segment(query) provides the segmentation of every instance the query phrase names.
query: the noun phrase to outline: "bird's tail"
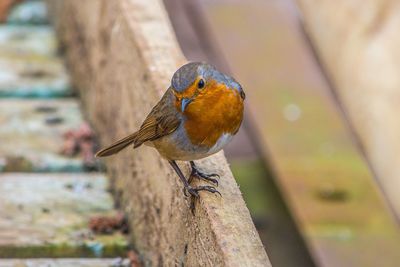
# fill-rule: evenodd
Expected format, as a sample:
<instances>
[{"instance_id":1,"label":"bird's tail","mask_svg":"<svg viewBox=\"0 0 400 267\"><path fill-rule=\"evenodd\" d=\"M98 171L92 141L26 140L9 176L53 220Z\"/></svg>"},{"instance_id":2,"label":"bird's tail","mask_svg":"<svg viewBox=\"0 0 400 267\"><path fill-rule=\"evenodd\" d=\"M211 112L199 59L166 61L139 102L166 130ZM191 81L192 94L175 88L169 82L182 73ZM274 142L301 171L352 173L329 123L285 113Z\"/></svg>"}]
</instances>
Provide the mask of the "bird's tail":
<instances>
[{"instance_id":1,"label":"bird's tail","mask_svg":"<svg viewBox=\"0 0 400 267\"><path fill-rule=\"evenodd\" d=\"M115 142L109 146L103 149L102 149L95 154L95 157L105 157L110 156L117 153L131 144L134 143L137 135L136 131L135 133L134 133L123 138Z\"/></svg>"}]
</instances>

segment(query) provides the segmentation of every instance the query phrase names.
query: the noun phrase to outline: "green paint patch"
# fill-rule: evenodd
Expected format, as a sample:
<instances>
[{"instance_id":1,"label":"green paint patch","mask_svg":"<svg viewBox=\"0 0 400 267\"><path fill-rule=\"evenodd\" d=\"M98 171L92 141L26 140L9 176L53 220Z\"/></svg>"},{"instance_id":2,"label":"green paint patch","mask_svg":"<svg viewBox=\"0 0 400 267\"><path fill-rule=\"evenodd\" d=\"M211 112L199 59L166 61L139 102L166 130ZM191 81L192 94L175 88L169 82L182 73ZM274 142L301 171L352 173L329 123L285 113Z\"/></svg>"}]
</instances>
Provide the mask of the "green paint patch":
<instances>
[{"instance_id":1,"label":"green paint patch","mask_svg":"<svg viewBox=\"0 0 400 267\"><path fill-rule=\"evenodd\" d=\"M76 258L84 257L88 258L93 257L99 258L102 257L122 257L126 256L128 250L128 246L126 240L123 242L117 242L114 244L109 244L103 245L99 243L89 242L86 244L81 244L73 246L67 244L53 245L36 246L18 247L14 247L0 246L0 258L44 258L48 257L55 258L61 258L65 257ZM100 244L101 248L100 250L95 248L95 244Z\"/></svg>"}]
</instances>

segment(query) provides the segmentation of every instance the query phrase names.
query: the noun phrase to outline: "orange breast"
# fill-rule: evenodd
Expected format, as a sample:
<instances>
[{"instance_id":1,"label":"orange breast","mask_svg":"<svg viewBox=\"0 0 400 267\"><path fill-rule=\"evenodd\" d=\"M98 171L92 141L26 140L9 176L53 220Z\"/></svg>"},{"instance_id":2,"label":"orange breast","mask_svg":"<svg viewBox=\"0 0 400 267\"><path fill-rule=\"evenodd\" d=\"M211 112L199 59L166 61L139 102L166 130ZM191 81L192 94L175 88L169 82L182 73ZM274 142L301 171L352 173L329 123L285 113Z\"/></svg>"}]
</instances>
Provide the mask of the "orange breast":
<instances>
[{"instance_id":1,"label":"orange breast","mask_svg":"<svg viewBox=\"0 0 400 267\"><path fill-rule=\"evenodd\" d=\"M210 147L214 146L223 133L235 134L238 130L241 124L243 116L243 101L239 94L236 90L232 90L221 84L215 83L200 93L192 103L190 103L184 113L187 119L185 126L186 131L191 142L196 145L204 145Z\"/></svg>"}]
</instances>

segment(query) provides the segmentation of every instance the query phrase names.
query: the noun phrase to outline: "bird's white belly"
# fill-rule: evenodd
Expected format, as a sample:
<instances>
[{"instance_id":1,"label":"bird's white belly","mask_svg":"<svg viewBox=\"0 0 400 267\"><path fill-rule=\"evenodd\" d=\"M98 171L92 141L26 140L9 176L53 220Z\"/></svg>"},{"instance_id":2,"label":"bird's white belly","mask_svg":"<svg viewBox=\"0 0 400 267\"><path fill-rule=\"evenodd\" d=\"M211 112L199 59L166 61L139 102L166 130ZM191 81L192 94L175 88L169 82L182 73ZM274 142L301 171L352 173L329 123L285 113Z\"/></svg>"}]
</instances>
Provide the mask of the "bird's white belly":
<instances>
[{"instance_id":1,"label":"bird's white belly","mask_svg":"<svg viewBox=\"0 0 400 267\"><path fill-rule=\"evenodd\" d=\"M208 155L210 155L218 152L219 151L232 140L233 137L234 136L228 133L223 133L220 138L219 138L214 146L208 151Z\"/></svg>"},{"instance_id":2,"label":"bird's white belly","mask_svg":"<svg viewBox=\"0 0 400 267\"><path fill-rule=\"evenodd\" d=\"M210 148L203 146L197 146L193 145L186 139L184 142L181 135L180 137L177 133L173 133L173 134L166 136L152 142L152 146L154 146L163 157L170 160L181 160L185 161L201 159L216 153L219 151L233 139L233 135L226 133L222 134L215 144Z\"/></svg>"}]
</instances>

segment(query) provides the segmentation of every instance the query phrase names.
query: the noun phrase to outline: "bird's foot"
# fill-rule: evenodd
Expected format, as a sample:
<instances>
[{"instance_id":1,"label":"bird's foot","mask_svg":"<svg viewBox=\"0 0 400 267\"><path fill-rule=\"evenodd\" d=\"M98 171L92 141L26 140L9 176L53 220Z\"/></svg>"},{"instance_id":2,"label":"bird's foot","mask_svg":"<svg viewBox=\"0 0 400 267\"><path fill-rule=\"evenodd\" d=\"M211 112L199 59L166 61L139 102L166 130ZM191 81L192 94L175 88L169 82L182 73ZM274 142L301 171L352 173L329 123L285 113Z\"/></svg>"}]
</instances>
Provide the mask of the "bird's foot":
<instances>
[{"instance_id":1,"label":"bird's foot","mask_svg":"<svg viewBox=\"0 0 400 267\"><path fill-rule=\"evenodd\" d=\"M187 198L188 197L187 192L189 192L190 196L190 209L193 215L195 215L195 206L196 208L195 202L199 200L199 192L202 191L206 191L214 194L216 193L220 195L221 198L222 196L221 194L215 187L211 186L205 186L191 187L189 184L189 186L184 188L184 194Z\"/></svg>"},{"instance_id":2,"label":"bird's foot","mask_svg":"<svg viewBox=\"0 0 400 267\"><path fill-rule=\"evenodd\" d=\"M214 187L212 186L202 186L194 187L188 186L190 187L185 188L184 194L186 195L184 196L188 196L186 192L187 192L192 196L197 198L198 196L199 198L199 194L198 192L202 191L206 191L212 193L217 193L222 197L221 193Z\"/></svg>"},{"instance_id":3,"label":"bird's foot","mask_svg":"<svg viewBox=\"0 0 400 267\"><path fill-rule=\"evenodd\" d=\"M190 177L188 181L189 183L190 184L194 177L210 182L214 183L217 187L218 185L218 180L211 177L220 178L220 175L215 173L207 174L199 170L195 164L191 162L191 167L192 169Z\"/></svg>"}]
</instances>

